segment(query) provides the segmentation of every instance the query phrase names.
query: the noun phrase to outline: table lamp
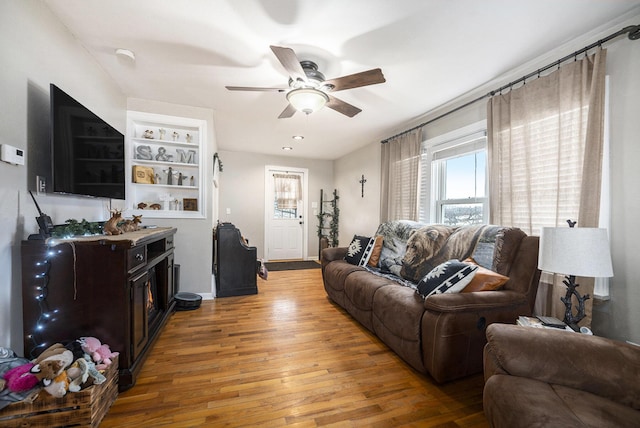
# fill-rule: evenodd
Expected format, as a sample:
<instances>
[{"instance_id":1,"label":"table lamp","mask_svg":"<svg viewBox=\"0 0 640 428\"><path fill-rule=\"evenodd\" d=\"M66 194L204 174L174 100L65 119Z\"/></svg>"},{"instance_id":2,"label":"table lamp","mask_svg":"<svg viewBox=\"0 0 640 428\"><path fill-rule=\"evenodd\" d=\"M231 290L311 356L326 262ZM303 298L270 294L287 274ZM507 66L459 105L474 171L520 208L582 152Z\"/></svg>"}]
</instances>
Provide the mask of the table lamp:
<instances>
[{"instance_id":1,"label":"table lamp","mask_svg":"<svg viewBox=\"0 0 640 428\"><path fill-rule=\"evenodd\" d=\"M566 228L552 227L543 227L541 231L538 264L540 270L556 274L562 274L566 275L564 282L567 288L566 296L560 298L565 306L564 322L577 332L578 328L577 323L585 317L585 306L584 302L591 297L587 294L581 297L576 288L579 284L575 283L575 276L590 277L612 277L613 273L608 238L606 229L598 228L574 227L575 223L568 220L570 227ZM575 316L572 310L572 296L576 296L578 303L578 308Z\"/></svg>"}]
</instances>

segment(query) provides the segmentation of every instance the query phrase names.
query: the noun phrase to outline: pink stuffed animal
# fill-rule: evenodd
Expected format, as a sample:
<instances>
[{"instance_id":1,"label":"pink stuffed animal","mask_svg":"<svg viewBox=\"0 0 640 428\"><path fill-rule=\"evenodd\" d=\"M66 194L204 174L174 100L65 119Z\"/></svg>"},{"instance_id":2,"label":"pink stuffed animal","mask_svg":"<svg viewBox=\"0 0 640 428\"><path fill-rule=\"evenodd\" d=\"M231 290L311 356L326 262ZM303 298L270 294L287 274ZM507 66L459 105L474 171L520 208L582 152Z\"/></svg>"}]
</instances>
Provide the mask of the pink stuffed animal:
<instances>
[{"instance_id":1,"label":"pink stuffed animal","mask_svg":"<svg viewBox=\"0 0 640 428\"><path fill-rule=\"evenodd\" d=\"M4 378L6 381L6 385L9 390L13 392L21 392L30 390L39 383L39 379L30 372L31 368L35 365L31 362L13 368L9 370L4 374Z\"/></svg>"},{"instance_id":2,"label":"pink stuffed animal","mask_svg":"<svg viewBox=\"0 0 640 428\"><path fill-rule=\"evenodd\" d=\"M96 365L97 370L105 370L112 362L113 358L119 355L119 352L112 352L108 344L102 344L99 339L92 337L82 337L79 341L84 352L88 354Z\"/></svg>"}]
</instances>

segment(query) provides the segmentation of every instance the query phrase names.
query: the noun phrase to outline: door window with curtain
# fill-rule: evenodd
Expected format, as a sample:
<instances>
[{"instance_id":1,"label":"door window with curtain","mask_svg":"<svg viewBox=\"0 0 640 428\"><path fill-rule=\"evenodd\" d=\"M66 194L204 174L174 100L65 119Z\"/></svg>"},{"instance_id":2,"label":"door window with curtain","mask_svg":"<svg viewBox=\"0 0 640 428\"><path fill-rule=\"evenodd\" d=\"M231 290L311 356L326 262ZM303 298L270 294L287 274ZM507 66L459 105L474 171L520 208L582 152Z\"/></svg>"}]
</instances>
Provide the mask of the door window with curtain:
<instances>
[{"instance_id":1,"label":"door window with curtain","mask_svg":"<svg viewBox=\"0 0 640 428\"><path fill-rule=\"evenodd\" d=\"M274 174L274 218L279 219L294 219L298 218L298 204L302 197L302 188L300 175L292 174Z\"/></svg>"}]
</instances>

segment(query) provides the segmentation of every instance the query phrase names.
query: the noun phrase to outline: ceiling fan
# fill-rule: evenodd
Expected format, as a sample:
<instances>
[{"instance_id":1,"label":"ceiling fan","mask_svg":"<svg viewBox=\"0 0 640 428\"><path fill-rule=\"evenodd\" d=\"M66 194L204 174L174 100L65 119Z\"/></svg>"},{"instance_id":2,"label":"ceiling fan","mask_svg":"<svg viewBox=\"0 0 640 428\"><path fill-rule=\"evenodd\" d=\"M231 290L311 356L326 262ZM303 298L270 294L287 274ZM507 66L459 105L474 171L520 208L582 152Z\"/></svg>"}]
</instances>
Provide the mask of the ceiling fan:
<instances>
[{"instance_id":1,"label":"ceiling fan","mask_svg":"<svg viewBox=\"0 0 640 428\"><path fill-rule=\"evenodd\" d=\"M278 117L279 119L292 117L297 110L309 114L321 108L325 105L330 108L349 117L353 117L362 110L331 95L333 92L386 82L380 68L373 69L366 71L332 79L325 80L324 75L319 71L316 63L306 60L300 61L293 49L285 47L269 46L273 52L290 76L288 86L284 88L266 87L251 87L225 86L230 91L269 91L285 93L289 103Z\"/></svg>"}]
</instances>

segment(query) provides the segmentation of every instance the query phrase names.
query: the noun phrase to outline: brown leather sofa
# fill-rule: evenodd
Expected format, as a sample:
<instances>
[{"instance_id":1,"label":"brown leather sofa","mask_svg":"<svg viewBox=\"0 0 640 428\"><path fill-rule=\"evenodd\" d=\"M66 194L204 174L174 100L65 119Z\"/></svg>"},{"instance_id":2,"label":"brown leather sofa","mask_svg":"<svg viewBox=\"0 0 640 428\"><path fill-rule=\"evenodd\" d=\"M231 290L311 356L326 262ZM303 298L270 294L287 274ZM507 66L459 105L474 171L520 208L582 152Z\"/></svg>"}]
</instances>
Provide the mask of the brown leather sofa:
<instances>
[{"instance_id":1,"label":"brown leather sofa","mask_svg":"<svg viewBox=\"0 0 640 428\"><path fill-rule=\"evenodd\" d=\"M495 324L488 327L486 332L488 340L484 353L484 368L485 384L483 397L485 414L491 426L496 428L543 427L640 427L640 347L604 338L569 332L502 324Z\"/></svg>"},{"instance_id":2,"label":"brown leather sofa","mask_svg":"<svg viewBox=\"0 0 640 428\"><path fill-rule=\"evenodd\" d=\"M498 322L514 322L519 315L531 315L540 276L537 266L538 252L538 237L527 236L519 230L510 244L497 246L494 259L509 261L499 265L497 271L510 278L501 290L463 293L444 293L431 296L423 300L414 289L402 285L390 278L377 275L362 267L347 263L344 259L347 248L326 248L321 253L324 287L330 299L343 308L354 318L375 334L407 363L421 373L428 373L439 383L482 372L483 348L486 342L485 330L487 325Z\"/></svg>"}]
</instances>

